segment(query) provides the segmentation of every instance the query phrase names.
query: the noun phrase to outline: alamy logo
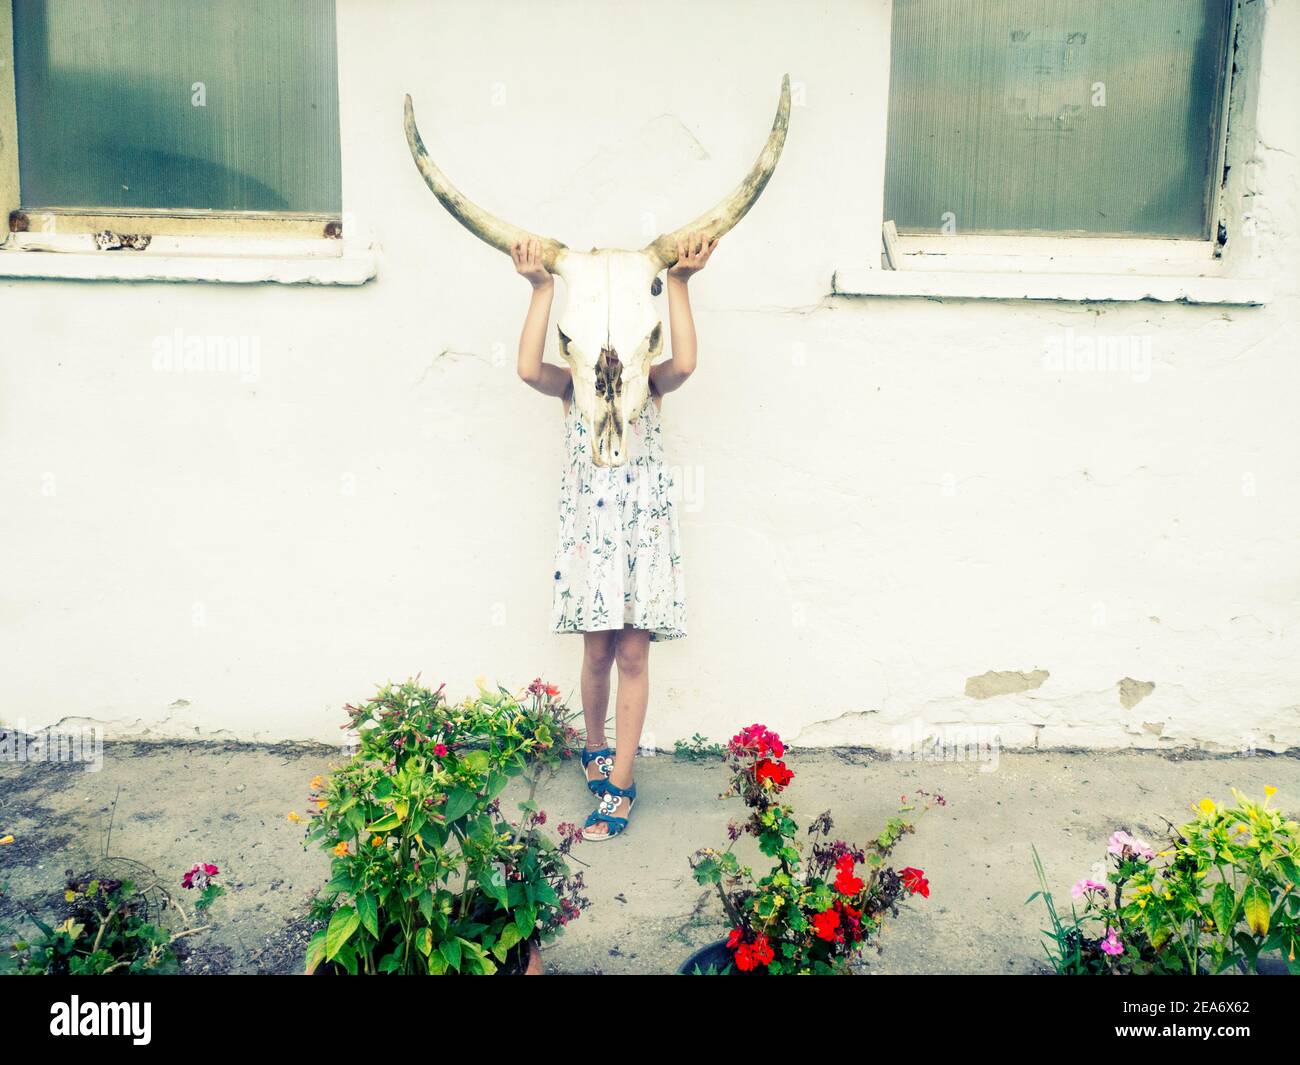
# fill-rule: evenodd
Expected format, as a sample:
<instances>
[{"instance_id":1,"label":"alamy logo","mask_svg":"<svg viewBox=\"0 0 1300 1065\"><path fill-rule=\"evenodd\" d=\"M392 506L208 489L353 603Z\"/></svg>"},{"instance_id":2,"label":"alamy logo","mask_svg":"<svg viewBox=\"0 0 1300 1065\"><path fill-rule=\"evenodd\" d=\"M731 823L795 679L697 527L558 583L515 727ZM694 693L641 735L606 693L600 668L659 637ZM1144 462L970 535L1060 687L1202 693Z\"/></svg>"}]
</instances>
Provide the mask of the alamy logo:
<instances>
[{"instance_id":1,"label":"alamy logo","mask_svg":"<svg viewBox=\"0 0 1300 1065\"><path fill-rule=\"evenodd\" d=\"M56 1002L51 1005L50 1033L54 1036L130 1036L134 1045L148 1045L151 1038L151 1003L95 1002L81 1002L79 996L73 994L69 1002Z\"/></svg>"}]
</instances>

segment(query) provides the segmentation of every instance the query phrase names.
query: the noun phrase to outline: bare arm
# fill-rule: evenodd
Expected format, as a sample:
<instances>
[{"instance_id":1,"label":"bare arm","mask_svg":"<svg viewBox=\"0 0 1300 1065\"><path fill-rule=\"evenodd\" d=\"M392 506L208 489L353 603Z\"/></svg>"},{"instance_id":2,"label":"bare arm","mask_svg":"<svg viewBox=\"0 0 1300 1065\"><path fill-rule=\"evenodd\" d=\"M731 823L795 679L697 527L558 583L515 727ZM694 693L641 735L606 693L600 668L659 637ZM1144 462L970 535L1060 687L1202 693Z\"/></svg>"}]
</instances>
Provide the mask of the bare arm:
<instances>
[{"instance_id":1,"label":"bare arm","mask_svg":"<svg viewBox=\"0 0 1300 1065\"><path fill-rule=\"evenodd\" d=\"M569 388L571 377L569 369L544 362L543 357L554 288L553 277L542 264L540 242L532 237L527 243L519 242L512 246L511 254L517 271L532 284L532 295L520 336L517 367L519 377L536 390L550 396L563 397Z\"/></svg>"},{"instance_id":2,"label":"bare arm","mask_svg":"<svg viewBox=\"0 0 1300 1065\"><path fill-rule=\"evenodd\" d=\"M688 284L690 277L704 268L718 241L707 241L702 234L691 234L685 243L678 245L678 261L667 273L667 288L669 308L671 357L653 366L650 372L651 382L661 395L681 387L695 370L697 358L697 340L689 297Z\"/></svg>"}]
</instances>

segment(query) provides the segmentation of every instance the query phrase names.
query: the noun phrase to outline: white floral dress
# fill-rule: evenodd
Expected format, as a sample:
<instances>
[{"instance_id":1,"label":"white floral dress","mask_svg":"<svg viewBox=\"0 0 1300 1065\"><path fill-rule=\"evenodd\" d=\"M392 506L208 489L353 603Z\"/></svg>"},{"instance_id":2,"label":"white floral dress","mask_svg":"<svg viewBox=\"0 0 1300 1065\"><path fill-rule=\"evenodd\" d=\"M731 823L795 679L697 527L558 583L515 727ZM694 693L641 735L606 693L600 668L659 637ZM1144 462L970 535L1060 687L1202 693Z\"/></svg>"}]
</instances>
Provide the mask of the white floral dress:
<instances>
[{"instance_id":1,"label":"white floral dress","mask_svg":"<svg viewBox=\"0 0 1300 1065\"><path fill-rule=\"evenodd\" d=\"M663 464L660 413L652 396L628 430L628 460L623 466L599 467L592 460L589 427L571 399L565 418L565 464L561 482L559 537L554 563L552 626L557 634L617 630L626 625L650 631L652 641L685 637L685 604L679 528L671 493L674 482Z\"/></svg>"}]
</instances>

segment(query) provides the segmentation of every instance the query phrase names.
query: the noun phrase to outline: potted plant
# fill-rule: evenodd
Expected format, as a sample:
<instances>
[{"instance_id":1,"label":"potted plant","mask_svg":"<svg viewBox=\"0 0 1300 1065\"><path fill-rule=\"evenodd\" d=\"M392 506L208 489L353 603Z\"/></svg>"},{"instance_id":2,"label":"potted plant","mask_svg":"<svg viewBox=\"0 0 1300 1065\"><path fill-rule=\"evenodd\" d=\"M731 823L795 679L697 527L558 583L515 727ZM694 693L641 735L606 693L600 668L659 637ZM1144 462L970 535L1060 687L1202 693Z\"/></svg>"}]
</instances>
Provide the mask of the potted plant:
<instances>
[{"instance_id":1,"label":"potted plant","mask_svg":"<svg viewBox=\"0 0 1300 1065\"><path fill-rule=\"evenodd\" d=\"M414 680L382 688L362 706L348 706L349 726L359 734L359 750L327 783L314 779L309 837L332 853L332 878L313 904L313 916L324 924L308 944L307 971L358 974L540 974L539 945L556 935L587 906L581 874L571 876L566 859L581 830L560 824L558 843L544 831L546 816L533 799L539 782L575 750L570 712L558 699L558 688L535 681L520 695L481 687L476 696L456 705ZM529 787L516 821L503 815L500 797L510 779L525 776Z\"/></svg>"},{"instance_id":2,"label":"potted plant","mask_svg":"<svg viewBox=\"0 0 1300 1065\"><path fill-rule=\"evenodd\" d=\"M1216 974L1228 971L1300 973L1300 825L1269 805L1276 789L1268 786L1260 803L1233 789L1233 803L1222 805L1207 797L1197 806L1195 818L1178 828L1170 824L1168 838L1160 852L1122 828L1111 835L1105 865L1074 884L1069 917L1058 912L1036 849L1033 858L1041 887L1027 901L1043 898L1052 927L1044 932L1048 958L1057 974Z\"/></svg>"},{"instance_id":3,"label":"potted plant","mask_svg":"<svg viewBox=\"0 0 1300 1065\"><path fill-rule=\"evenodd\" d=\"M779 799L795 774L784 764L785 748L777 734L756 723L740 731L729 743L725 757L732 779L722 798L738 794L751 813L745 823L729 825L730 845L724 850L702 849L690 860L698 883L715 886L731 925L729 935L692 956L679 971L685 974L831 974L845 971L874 942L887 916L897 916L899 903L911 895L929 896L929 884L922 869L907 867L897 871L886 862L898 844L915 826L904 816L946 803L942 796L922 792L916 804L904 799L898 816L890 819L879 835L862 848L831 837L833 825L829 812L821 814L808 828L812 852L806 856L792 808ZM773 861L769 872L758 878L733 850L737 841L747 835L756 839L760 852Z\"/></svg>"}]
</instances>

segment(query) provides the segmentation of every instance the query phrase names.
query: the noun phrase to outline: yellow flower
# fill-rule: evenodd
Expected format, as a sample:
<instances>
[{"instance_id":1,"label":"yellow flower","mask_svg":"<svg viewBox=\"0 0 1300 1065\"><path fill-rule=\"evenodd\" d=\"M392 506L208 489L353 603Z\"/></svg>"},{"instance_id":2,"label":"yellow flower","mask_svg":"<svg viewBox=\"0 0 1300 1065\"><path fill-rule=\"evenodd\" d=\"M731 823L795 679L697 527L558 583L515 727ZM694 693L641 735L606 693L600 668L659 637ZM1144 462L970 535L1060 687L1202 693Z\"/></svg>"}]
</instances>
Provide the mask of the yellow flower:
<instances>
[{"instance_id":1,"label":"yellow flower","mask_svg":"<svg viewBox=\"0 0 1300 1065\"><path fill-rule=\"evenodd\" d=\"M1247 826L1239 822L1235 827L1234 831L1239 834L1244 833L1248 831Z\"/></svg>"},{"instance_id":2,"label":"yellow flower","mask_svg":"<svg viewBox=\"0 0 1300 1065\"><path fill-rule=\"evenodd\" d=\"M333 849L333 853L340 857L344 857L348 855L348 844L344 841L340 841Z\"/></svg>"},{"instance_id":3,"label":"yellow flower","mask_svg":"<svg viewBox=\"0 0 1300 1065\"><path fill-rule=\"evenodd\" d=\"M69 889L65 891L65 902L73 902L77 897L77 892L73 890Z\"/></svg>"},{"instance_id":4,"label":"yellow flower","mask_svg":"<svg viewBox=\"0 0 1300 1065\"><path fill-rule=\"evenodd\" d=\"M1264 789L1266 797L1266 801L1279 791L1276 787L1267 784Z\"/></svg>"},{"instance_id":5,"label":"yellow flower","mask_svg":"<svg viewBox=\"0 0 1300 1065\"><path fill-rule=\"evenodd\" d=\"M323 797L315 796L311 799L322 809L328 805L328 800Z\"/></svg>"},{"instance_id":6,"label":"yellow flower","mask_svg":"<svg viewBox=\"0 0 1300 1065\"><path fill-rule=\"evenodd\" d=\"M479 691L486 691L486 680L485 676L481 675L474 679L474 683Z\"/></svg>"},{"instance_id":7,"label":"yellow flower","mask_svg":"<svg viewBox=\"0 0 1300 1065\"><path fill-rule=\"evenodd\" d=\"M312 778L309 786L313 790L319 790L324 787L322 776L318 774Z\"/></svg>"},{"instance_id":8,"label":"yellow flower","mask_svg":"<svg viewBox=\"0 0 1300 1065\"><path fill-rule=\"evenodd\" d=\"M0 845L7 845L12 844L15 840L15 838L11 833L0 838Z\"/></svg>"},{"instance_id":9,"label":"yellow flower","mask_svg":"<svg viewBox=\"0 0 1300 1065\"><path fill-rule=\"evenodd\" d=\"M1209 798L1204 798L1199 804L1199 808L1203 814L1213 814L1216 810L1216 805L1213 800Z\"/></svg>"},{"instance_id":10,"label":"yellow flower","mask_svg":"<svg viewBox=\"0 0 1300 1065\"><path fill-rule=\"evenodd\" d=\"M383 837L376 834L371 841L371 845L377 847L383 845L384 841Z\"/></svg>"},{"instance_id":11,"label":"yellow flower","mask_svg":"<svg viewBox=\"0 0 1300 1065\"><path fill-rule=\"evenodd\" d=\"M297 813L296 811L290 811L287 816L287 820L291 823L299 823L303 820Z\"/></svg>"}]
</instances>

